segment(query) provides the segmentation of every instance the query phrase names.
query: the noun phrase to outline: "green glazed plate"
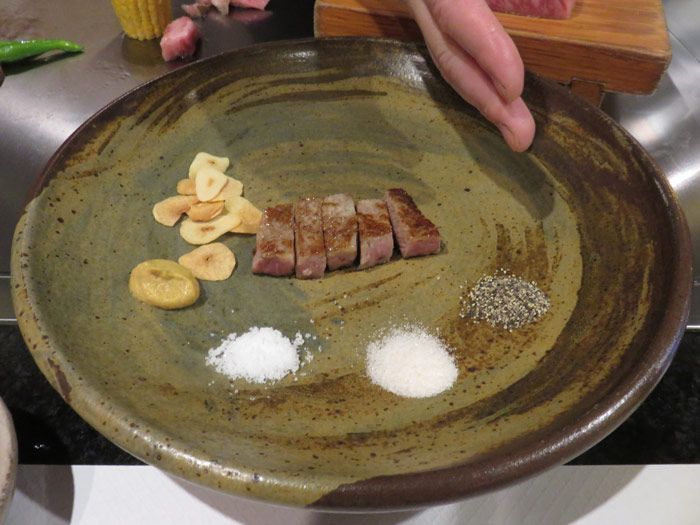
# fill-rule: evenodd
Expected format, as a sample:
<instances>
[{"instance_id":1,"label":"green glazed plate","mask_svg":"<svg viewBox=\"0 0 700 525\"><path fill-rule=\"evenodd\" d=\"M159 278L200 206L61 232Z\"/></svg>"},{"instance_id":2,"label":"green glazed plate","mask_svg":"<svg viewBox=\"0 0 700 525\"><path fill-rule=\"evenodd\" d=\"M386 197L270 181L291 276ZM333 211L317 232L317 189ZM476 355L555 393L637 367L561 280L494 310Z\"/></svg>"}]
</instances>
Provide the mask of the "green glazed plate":
<instances>
[{"instance_id":1,"label":"green glazed plate","mask_svg":"<svg viewBox=\"0 0 700 525\"><path fill-rule=\"evenodd\" d=\"M686 322L691 277L689 239L685 221L669 185L644 151L606 116L548 82L528 76L525 97L539 125L535 142L529 154L510 153L493 127L453 93L434 70L423 47L375 40L340 39L287 42L245 49L192 64L133 91L102 110L73 135L51 161L15 232L12 265L14 304L23 336L41 370L66 401L96 429L138 458L177 475L225 491L285 504L332 509L406 508L447 501L495 488L571 459L603 438L638 406L668 367ZM357 198L379 197L387 187L404 187L441 230L444 246L439 256L394 261L367 271L337 271L317 281L255 276L250 272L254 237L230 234L222 239L239 258L235 274L225 282L202 282L203 295L193 307L179 311L162 311L133 300L126 287L130 270L145 258L176 258L191 249L174 229L154 223L152 204L170 195L199 150L232 158L229 173L244 182L246 196L260 207L308 196L346 192ZM421 324L453 347L460 374L454 388L428 399L402 399L370 383L364 368L365 347L389 326ZM310 360L296 375L265 386L229 380L205 364L206 352L230 332L241 333L252 326L274 326L286 335L309 334L302 356ZM511 333L459 317L460 289L501 268L537 283L551 297L551 311L537 323Z\"/></svg>"}]
</instances>

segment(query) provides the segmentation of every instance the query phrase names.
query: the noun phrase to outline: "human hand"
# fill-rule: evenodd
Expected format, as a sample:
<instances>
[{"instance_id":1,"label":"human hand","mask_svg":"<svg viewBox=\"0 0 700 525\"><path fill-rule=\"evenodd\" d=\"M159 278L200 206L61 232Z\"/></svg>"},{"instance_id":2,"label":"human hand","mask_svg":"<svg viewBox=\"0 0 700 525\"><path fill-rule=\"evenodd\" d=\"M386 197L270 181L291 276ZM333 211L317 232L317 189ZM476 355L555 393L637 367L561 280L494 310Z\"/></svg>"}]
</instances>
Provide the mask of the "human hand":
<instances>
[{"instance_id":1,"label":"human hand","mask_svg":"<svg viewBox=\"0 0 700 525\"><path fill-rule=\"evenodd\" d=\"M495 124L510 147L517 152L526 150L532 142L535 131L535 124L531 114L521 97L524 80L524 66L516 47L484 0L405 0L422 32L432 57L447 82L468 102L476 107L487 119Z\"/></svg>"}]
</instances>

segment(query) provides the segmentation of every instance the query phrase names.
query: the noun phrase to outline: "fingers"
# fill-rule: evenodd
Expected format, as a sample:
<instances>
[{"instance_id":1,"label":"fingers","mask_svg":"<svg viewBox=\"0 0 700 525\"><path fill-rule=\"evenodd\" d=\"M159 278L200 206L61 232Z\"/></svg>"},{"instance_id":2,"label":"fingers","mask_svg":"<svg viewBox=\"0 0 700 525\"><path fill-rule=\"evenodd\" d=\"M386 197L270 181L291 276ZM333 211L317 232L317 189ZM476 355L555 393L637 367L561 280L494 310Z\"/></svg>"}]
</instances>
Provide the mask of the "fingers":
<instances>
[{"instance_id":1,"label":"fingers","mask_svg":"<svg viewBox=\"0 0 700 525\"><path fill-rule=\"evenodd\" d=\"M533 141L535 133L535 123L533 117L521 97L507 104L506 109L507 117L501 120L501 124L497 125L508 145L516 152L522 152L528 149Z\"/></svg>"},{"instance_id":2,"label":"fingers","mask_svg":"<svg viewBox=\"0 0 700 525\"><path fill-rule=\"evenodd\" d=\"M533 118L522 99L518 97L509 102L503 99L496 90L489 76L474 59L470 56L453 40L444 34L436 24L422 0L410 0L416 20L420 26L431 54L447 82L468 102L475 106L486 118L497 126L509 146L516 151L525 151L530 145L534 137L535 125Z\"/></svg>"},{"instance_id":3,"label":"fingers","mask_svg":"<svg viewBox=\"0 0 700 525\"><path fill-rule=\"evenodd\" d=\"M499 94L507 101L513 101L521 95L523 87L524 66L514 43L484 0L423 0L436 24L445 34L453 39L458 45L475 59L491 78Z\"/></svg>"}]
</instances>

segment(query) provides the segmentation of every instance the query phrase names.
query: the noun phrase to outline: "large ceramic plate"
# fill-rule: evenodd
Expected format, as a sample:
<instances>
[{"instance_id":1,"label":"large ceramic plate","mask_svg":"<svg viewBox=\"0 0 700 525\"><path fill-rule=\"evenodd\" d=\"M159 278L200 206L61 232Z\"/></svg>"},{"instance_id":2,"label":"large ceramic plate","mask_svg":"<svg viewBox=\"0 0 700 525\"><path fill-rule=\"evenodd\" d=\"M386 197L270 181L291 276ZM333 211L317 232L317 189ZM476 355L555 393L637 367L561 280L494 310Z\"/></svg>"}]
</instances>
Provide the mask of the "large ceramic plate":
<instances>
[{"instance_id":1,"label":"large ceramic plate","mask_svg":"<svg viewBox=\"0 0 700 525\"><path fill-rule=\"evenodd\" d=\"M681 211L666 181L635 142L602 114L550 84L529 76L525 95L539 125L536 140L529 154L510 153L496 132L442 82L419 46L378 41L340 39L275 44L238 51L182 68L117 100L82 127L55 156L15 232L12 269L14 300L21 331L40 368L66 401L105 436L146 462L217 489L283 503L331 508L397 508L449 500L500 486L572 458L608 434L645 398L669 364L686 320L691 272L688 237ZM195 153L202 150L230 157L249 198L260 207L305 196L347 192L358 198L379 196L388 187L403 186L441 229L445 247L438 256L397 261L365 272L338 271L316 282L251 275L252 238L231 235L223 241L238 254L238 268L230 281L203 284L203 297L194 307L180 311L160 311L135 301L126 289L129 272L140 260L157 257L176 258L190 249L175 230L154 223L151 205L173 192ZM460 373L456 386L440 395L420 400L400 398L373 385L364 374L364 349L386 326L418 322L440 336L454 349ZM274 326L290 337L298 331L318 337L305 347L315 358L295 376L266 386L230 381L205 364L206 351L231 331L239 333L252 326ZM537 282L551 297L552 309L539 323L511 333L459 318L460 289L501 268Z\"/></svg>"}]
</instances>

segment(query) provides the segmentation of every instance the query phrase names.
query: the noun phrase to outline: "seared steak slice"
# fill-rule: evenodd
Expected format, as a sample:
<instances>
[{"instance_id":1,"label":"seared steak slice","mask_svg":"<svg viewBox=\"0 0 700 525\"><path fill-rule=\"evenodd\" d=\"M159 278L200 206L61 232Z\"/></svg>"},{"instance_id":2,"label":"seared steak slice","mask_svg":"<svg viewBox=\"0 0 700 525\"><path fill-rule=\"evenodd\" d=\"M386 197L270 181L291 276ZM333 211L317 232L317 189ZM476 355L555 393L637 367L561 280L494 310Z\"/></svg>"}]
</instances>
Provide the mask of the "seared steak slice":
<instances>
[{"instance_id":1,"label":"seared steak slice","mask_svg":"<svg viewBox=\"0 0 700 525\"><path fill-rule=\"evenodd\" d=\"M303 198L296 203L294 220L296 264L296 277L302 279L314 279L323 277L326 266L326 255L324 243L322 217L322 200L318 198Z\"/></svg>"},{"instance_id":2,"label":"seared steak slice","mask_svg":"<svg viewBox=\"0 0 700 525\"><path fill-rule=\"evenodd\" d=\"M333 270L351 265L355 261L357 254L357 222L354 204L352 198L345 194L337 194L325 198L322 205L323 231L328 270Z\"/></svg>"},{"instance_id":3,"label":"seared steak slice","mask_svg":"<svg viewBox=\"0 0 700 525\"><path fill-rule=\"evenodd\" d=\"M360 251L360 257L359 270L388 262L393 254L394 244L392 227L386 203L380 199L358 200L357 207L357 215Z\"/></svg>"},{"instance_id":4,"label":"seared steak slice","mask_svg":"<svg viewBox=\"0 0 700 525\"><path fill-rule=\"evenodd\" d=\"M527 16L535 17L561 19L565 19L570 17L574 7L576 0L487 0L488 6L494 11L504 12Z\"/></svg>"},{"instance_id":5,"label":"seared steak slice","mask_svg":"<svg viewBox=\"0 0 700 525\"><path fill-rule=\"evenodd\" d=\"M252 264L252 273L265 274L275 276L286 276L294 273L295 265L294 242L294 212L292 204L283 204L277 206L269 207L264 210L256 240L256 248Z\"/></svg>"},{"instance_id":6,"label":"seared steak slice","mask_svg":"<svg viewBox=\"0 0 700 525\"><path fill-rule=\"evenodd\" d=\"M402 189L390 189L386 192L385 197L393 229L401 254L405 258L437 253L440 251L440 237L439 232L435 225L423 215L407 192Z\"/></svg>"}]
</instances>

